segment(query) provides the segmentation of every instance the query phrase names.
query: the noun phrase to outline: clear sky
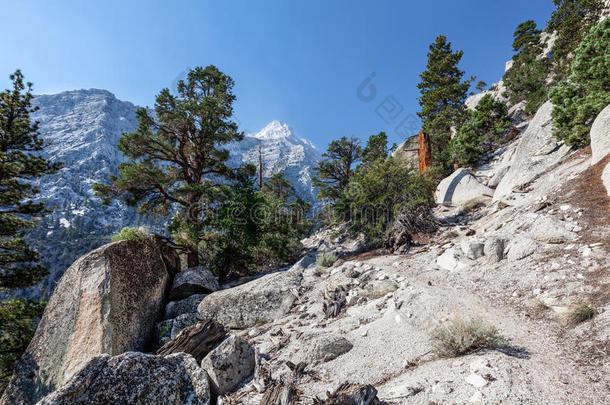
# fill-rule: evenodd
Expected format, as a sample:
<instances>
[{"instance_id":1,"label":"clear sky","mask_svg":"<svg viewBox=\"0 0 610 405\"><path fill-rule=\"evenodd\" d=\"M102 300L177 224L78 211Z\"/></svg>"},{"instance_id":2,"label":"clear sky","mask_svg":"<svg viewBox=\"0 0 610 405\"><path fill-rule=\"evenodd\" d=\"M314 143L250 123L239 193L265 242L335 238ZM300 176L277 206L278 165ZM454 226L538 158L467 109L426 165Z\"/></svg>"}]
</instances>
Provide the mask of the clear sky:
<instances>
[{"instance_id":1,"label":"clear sky","mask_svg":"<svg viewBox=\"0 0 610 405\"><path fill-rule=\"evenodd\" d=\"M446 34L455 49L465 50L461 70L490 84L501 78L505 62L511 58L512 33L519 22L532 18L543 28L553 8L552 0L424 0L420 1L290 0L231 1L191 0L158 1L154 0L54 1L2 0L0 4L0 88L8 87L8 75L18 68L33 82L37 94L84 88L102 88L113 92L118 98L149 107L160 89L173 86L189 67L213 64L235 79L236 117L243 131L256 132L273 119L288 123L298 136L308 138L323 150L329 141L345 135L363 138L384 129L392 141L401 141L403 130L415 132L418 124L413 118L418 110L418 76L425 67L427 48L438 34ZM372 72L376 93L374 99L367 84L358 94L358 87Z\"/></svg>"}]
</instances>

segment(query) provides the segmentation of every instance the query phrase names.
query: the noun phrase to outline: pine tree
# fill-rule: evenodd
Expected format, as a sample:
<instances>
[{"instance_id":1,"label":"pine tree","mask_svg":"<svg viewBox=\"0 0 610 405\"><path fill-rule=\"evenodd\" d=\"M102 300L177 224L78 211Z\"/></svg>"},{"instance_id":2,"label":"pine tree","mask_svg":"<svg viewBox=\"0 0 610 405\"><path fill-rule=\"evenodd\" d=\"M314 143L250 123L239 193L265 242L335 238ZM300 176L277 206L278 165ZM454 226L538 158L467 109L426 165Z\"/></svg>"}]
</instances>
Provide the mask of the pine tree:
<instances>
[{"instance_id":1,"label":"pine tree","mask_svg":"<svg viewBox=\"0 0 610 405\"><path fill-rule=\"evenodd\" d=\"M218 201L226 197L230 191L226 181L235 177L234 171L226 165L230 153L221 146L244 138L232 120L234 96L233 91L234 81L211 64L205 68L197 67L189 72L186 80L178 83L178 94L173 96L168 89L164 89L157 95L154 109L156 117L152 116L146 108L140 108L137 112L139 126L135 132L124 134L119 141L119 149L129 160L119 166L119 175L111 178L112 185L95 184L94 190L107 201L124 195L127 203L138 207L139 212L168 215L172 207L177 208L170 229L176 242L187 250L189 266L197 265L199 260L198 249Z\"/></svg>"},{"instance_id":2,"label":"pine tree","mask_svg":"<svg viewBox=\"0 0 610 405\"><path fill-rule=\"evenodd\" d=\"M487 87L487 83L483 81L480 81L476 84L475 89L480 93L484 91L485 91L485 87Z\"/></svg>"},{"instance_id":3,"label":"pine tree","mask_svg":"<svg viewBox=\"0 0 610 405\"><path fill-rule=\"evenodd\" d=\"M362 159L363 165L369 165L373 163L378 160L385 160L388 156L389 151L387 144L387 135L383 132L379 132L378 134L370 136L365 147L363 148L362 153Z\"/></svg>"},{"instance_id":4,"label":"pine tree","mask_svg":"<svg viewBox=\"0 0 610 405\"><path fill-rule=\"evenodd\" d=\"M320 187L320 191L318 195L318 199L328 199L332 202L337 202L341 197L342 192L349 183L354 170L354 166L360 159L362 155L362 150L358 139L342 137L341 139L333 141L329 144L327 151L322 154L323 158L314 169L315 176L312 180L312 184L316 187Z\"/></svg>"},{"instance_id":5,"label":"pine tree","mask_svg":"<svg viewBox=\"0 0 610 405\"><path fill-rule=\"evenodd\" d=\"M32 106L32 83L24 83L22 72L18 70L10 76L13 86L0 94L0 290L6 290L22 288L34 285L49 273L39 262L39 254L30 248L24 238L26 231L35 227L37 221L46 211L43 203L32 202L38 191L32 182L43 175L55 173L61 166L57 163L52 163L39 155L45 145L38 132L38 122L32 122L29 115L38 109ZM42 314L44 304L21 300L10 300L0 303L0 385L5 385L10 377L13 365L23 352L33 335L37 318Z\"/></svg>"},{"instance_id":6,"label":"pine tree","mask_svg":"<svg viewBox=\"0 0 610 405\"><path fill-rule=\"evenodd\" d=\"M430 135L433 158L433 165L442 167L445 172L449 169L449 154L447 148L451 139L452 129L460 126L465 114L464 103L467 97L468 90L474 78L463 81L464 72L457 67L463 55L463 51L453 51L450 44L445 36L441 35L429 47L427 67L425 71L420 75L421 81L418 85L421 95L418 102L422 108L418 115L422 121L424 131Z\"/></svg>"},{"instance_id":7,"label":"pine tree","mask_svg":"<svg viewBox=\"0 0 610 405\"><path fill-rule=\"evenodd\" d=\"M565 141L567 145L584 146L590 142L590 128L595 118L610 102L610 42L610 19L608 18L592 28L579 45L575 52L569 75L550 91L550 96L554 106L552 113L553 121L553 133L557 138Z\"/></svg>"},{"instance_id":8,"label":"pine tree","mask_svg":"<svg viewBox=\"0 0 610 405\"><path fill-rule=\"evenodd\" d=\"M557 74L557 80L562 79L567 72L569 67L569 62L574 51L582 39L591 28L594 25L598 22L600 14L604 6L603 0L553 0L556 7L551 16L546 29L549 32L557 32L557 38L553 46L553 56L556 65L555 70Z\"/></svg>"},{"instance_id":9,"label":"pine tree","mask_svg":"<svg viewBox=\"0 0 610 405\"><path fill-rule=\"evenodd\" d=\"M541 31L537 29L536 23L532 20L528 20L517 27L513 35L514 39L513 45L513 49L516 53L513 57L513 65L508 69L503 78L505 85L507 89L506 94L512 105L526 100L525 112L529 114L533 114L547 98L547 85L546 81L550 71L550 65L548 60L541 58L542 48L540 41Z\"/></svg>"},{"instance_id":10,"label":"pine tree","mask_svg":"<svg viewBox=\"0 0 610 405\"><path fill-rule=\"evenodd\" d=\"M496 100L490 95L486 93L479 102L474 111L468 112L468 117L458 131L455 137L451 140L450 149L452 153L452 158L454 162L460 165L466 165L475 164L483 154L494 150L502 141L501 135L512 125L507 112L507 107L503 102Z\"/></svg>"}]
</instances>

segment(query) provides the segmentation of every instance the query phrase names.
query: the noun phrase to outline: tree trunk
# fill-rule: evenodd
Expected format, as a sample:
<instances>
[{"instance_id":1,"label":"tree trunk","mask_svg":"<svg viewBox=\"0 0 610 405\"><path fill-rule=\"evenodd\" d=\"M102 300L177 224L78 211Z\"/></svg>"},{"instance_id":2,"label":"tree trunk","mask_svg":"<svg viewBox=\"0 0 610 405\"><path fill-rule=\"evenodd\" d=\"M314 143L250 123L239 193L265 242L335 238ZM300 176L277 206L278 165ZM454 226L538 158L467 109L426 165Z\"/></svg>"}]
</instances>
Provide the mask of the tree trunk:
<instances>
[{"instance_id":1,"label":"tree trunk","mask_svg":"<svg viewBox=\"0 0 610 405\"><path fill-rule=\"evenodd\" d=\"M190 268L199 266L199 259L198 252L196 251L188 250L187 253L187 267Z\"/></svg>"}]
</instances>

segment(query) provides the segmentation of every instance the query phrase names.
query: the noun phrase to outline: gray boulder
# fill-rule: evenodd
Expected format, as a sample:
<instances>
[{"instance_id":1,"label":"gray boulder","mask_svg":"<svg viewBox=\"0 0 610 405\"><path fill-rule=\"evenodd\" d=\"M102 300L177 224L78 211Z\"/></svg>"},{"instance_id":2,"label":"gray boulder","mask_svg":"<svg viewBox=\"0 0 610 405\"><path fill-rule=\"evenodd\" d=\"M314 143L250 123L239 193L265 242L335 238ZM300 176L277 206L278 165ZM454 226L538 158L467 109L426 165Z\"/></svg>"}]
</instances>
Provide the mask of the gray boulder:
<instances>
[{"instance_id":1,"label":"gray boulder","mask_svg":"<svg viewBox=\"0 0 610 405\"><path fill-rule=\"evenodd\" d=\"M143 350L153 335L157 320L162 313L165 296L171 273L175 270L168 267L169 263L178 263L177 256L173 250L169 250L157 239L151 236L141 241L120 241L103 246L78 259L64 274L57 285L31 342L18 365L0 403L5 404L32 404L62 385L91 357L105 353L115 355L130 351Z\"/></svg>"},{"instance_id":2,"label":"gray boulder","mask_svg":"<svg viewBox=\"0 0 610 405\"><path fill-rule=\"evenodd\" d=\"M228 289L215 292L205 297L198 307L198 312L201 319L206 320L213 320L228 328L242 329L253 326L258 322L264 322L274 320L290 311L295 300L297 291L302 281L304 269L315 263L315 255L308 255L288 270L264 276L253 281Z\"/></svg>"},{"instance_id":3,"label":"gray boulder","mask_svg":"<svg viewBox=\"0 0 610 405\"><path fill-rule=\"evenodd\" d=\"M511 166L507 165L503 166L496 170L496 171L489 181L488 180L487 186L491 188L496 188L502 179L508 172Z\"/></svg>"},{"instance_id":4,"label":"gray boulder","mask_svg":"<svg viewBox=\"0 0 610 405\"><path fill-rule=\"evenodd\" d=\"M179 301L172 301L167 304L165 308L165 319L169 319L174 318L180 315L189 313L193 313L197 312L197 308L199 304L207 294L196 294L189 297Z\"/></svg>"},{"instance_id":5,"label":"gray boulder","mask_svg":"<svg viewBox=\"0 0 610 405\"><path fill-rule=\"evenodd\" d=\"M181 331L190 326L195 324L199 321L197 313L187 313L177 316L176 318L165 320L157 324L156 330L157 338L157 345L158 347L162 346L170 340L175 339Z\"/></svg>"},{"instance_id":6,"label":"gray boulder","mask_svg":"<svg viewBox=\"0 0 610 405\"><path fill-rule=\"evenodd\" d=\"M310 363L328 362L347 352L353 348L353 344L343 337L335 335L325 335L312 339L304 349L304 360Z\"/></svg>"},{"instance_id":7,"label":"gray boulder","mask_svg":"<svg viewBox=\"0 0 610 405\"><path fill-rule=\"evenodd\" d=\"M467 270L472 262L465 258L463 254L460 249L453 248L449 248L444 251L436 260L436 264L441 268L445 270L452 271L458 271L456 272Z\"/></svg>"},{"instance_id":8,"label":"gray boulder","mask_svg":"<svg viewBox=\"0 0 610 405\"><path fill-rule=\"evenodd\" d=\"M91 358L64 386L41 400L37 405L88 405L131 404L210 405L210 388L206 372L200 368L192 356L182 353L173 354L165 357L133 352L129 352L115 357L105 354Z\"/></svg>"},{"instance_id":9,"label":"gray boulder","mask_svg":"<svg viewBox=\"0 0 610 405\"><path fill-rule=\"evenodd\" d=\"M514 239L510 241L507 248L508 252L507 255L507 259L511 261L515 261L523 259L535 253L538 248L537 242L529 237L520 235Z\"/></svg>"},{"instance_id":10,"label":"gray boulder","mask_svg":"<svg viewBox=\"0 0 610 405\"><path fill-rule=\"evenodd\" d=\"M219 290L220 288L219 284L212 272L208 268L201 266L190 268L177 274L173 282L169 295L169 301L175 301L182 300L196 294L207 294Z\"/></svg>"},{"instance_id":11,"label":"gray boulder","mask_svg":"<svg viewBox=\"0 0 610 405\"><path fill-rule=\"evenodd\" d=\"M540 242L552 244L557 244L575 240L578 236L573 232L567 230L564 222L554 217L546 216L539 216L534 222L531 227L531 234L533 239Z\"/></svg>"},{"instance_id":12,"label":"gray boulder","mask_svg":"<svg viewBox=\"0 0 610 405\"><path fill-rule=\"evenodd\" d=\"M593 165L600 161L610 153L610 104L601 111L593 123L590 132L592 156L591 163Z\"/></svg>"},{"instance_id":13,"label":"gray boulder","mask_svg":"<svg viewBox=\"0 0 610 405\"><path fill-rule=\"evenodd\" d=\"M548 101L539 108L539 109L520 139L507 172L502 178L496 188L493 199L496 201L512 193L514 189L525 185L536 179L541 174L561 161L569 152L570 148L557 142L552 133L552 119L551 114L553 107L552 102Z\"/></svg>"},{"instance_id":14,"label":"gray boulder","mask_svg":"<svg viewBox=\"0 0 610 405\"><path fill-rule=\"evenodd\" d=\"M460 246L462 251L467 258L474 260L478 259L484 255L484 243L475 238L466 238L461 241Z\"/></svg>"},{"instance_id":15,"label":"gray boulder","mask_svg":"<svg viewBox=\"0 0 610 405\"><path fill-rule=\"evenodd\" d=\"M389 293L396 291L398 289L398 285L394 282L390 280L371 280L358 292L358 296L371 300L383 297Z\"/></svg>"},{"instance_id":16,"label":"gray boulder","mask_svg":"<svg viewBox=\"0 0 610 405\"><path fill-rule=\"evenodd\" d=\"M437 204L448 204L461 205L474 199L486 196L490 197L494 195L494 191L480 183L466 169L462 168L457 170L451 175L441 181L437 187L435 194L435 199Z\"/></svg>"},{"instance_id":17,"label":"gray boulder","mask_svg":"<svg viewBox=\"0 0 610 405\"><path fill-rule=\"evenodd\" d=\"M255 365L255 350L249 343L239 336L232 335L225 340L208 354L202 361L201 366L209 375L211 386L215 393L222 395L233 391L247 378L253 374Z\"/></svg>"},{"instance_id":18,"label":"gray boulder","mask_svg":"<svg viewBox=\"0 0 610 405\"><path fill-rule=\"evenodd\" d=\"M486 240L484 246L484 252L487 262L492 264L501 261L504 257L505 244L504 240L496 237L493 237Z\"/></svg>"}]
</instances>

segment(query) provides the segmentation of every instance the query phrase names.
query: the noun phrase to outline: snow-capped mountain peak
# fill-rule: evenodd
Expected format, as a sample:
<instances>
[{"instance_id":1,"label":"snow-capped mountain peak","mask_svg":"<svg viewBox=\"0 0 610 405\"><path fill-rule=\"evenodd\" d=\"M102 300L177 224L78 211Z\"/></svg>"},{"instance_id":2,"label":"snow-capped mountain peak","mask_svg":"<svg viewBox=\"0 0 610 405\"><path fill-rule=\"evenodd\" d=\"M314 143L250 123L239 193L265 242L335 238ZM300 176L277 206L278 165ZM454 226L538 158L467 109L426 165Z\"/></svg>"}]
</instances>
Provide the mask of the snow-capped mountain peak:
<instances>
[{"instance_id":1,"label":"snow-capped mountain peak","mask_svg":"<svg viewBox=\"0 0 610 405\"><path fill-rule=\"evenodd\" d=\"M282 138L286 138L293 137L293 131L288 125L277 120L273 120L262 129L262 130L255 134L249 135L262 140L269 139Z\"/></svg>"}]
</instances>

